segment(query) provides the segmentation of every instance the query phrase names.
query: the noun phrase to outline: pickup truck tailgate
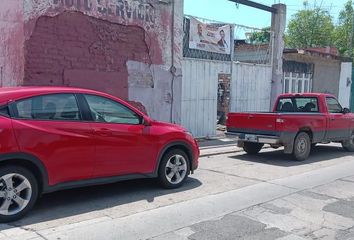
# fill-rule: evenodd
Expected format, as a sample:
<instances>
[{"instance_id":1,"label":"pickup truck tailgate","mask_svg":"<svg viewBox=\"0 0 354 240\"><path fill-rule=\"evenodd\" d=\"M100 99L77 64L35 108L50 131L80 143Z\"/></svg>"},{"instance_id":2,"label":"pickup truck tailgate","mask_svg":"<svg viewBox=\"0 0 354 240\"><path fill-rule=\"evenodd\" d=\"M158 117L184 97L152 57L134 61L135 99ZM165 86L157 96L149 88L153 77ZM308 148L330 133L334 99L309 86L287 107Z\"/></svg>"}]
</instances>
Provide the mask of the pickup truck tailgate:
<instances>
[{"instance_id":1,"label":"pickup truck tailgate","mask_svg":"<svg viewBox=\"0 0 354 240\"><path fill-rule=\"evenodd\" d=\"M276 135L276 125L277 113L229 113L228 118L226 124L228 132L237 132L257 134L266 135Z\"/></svg>"}]
</instances>

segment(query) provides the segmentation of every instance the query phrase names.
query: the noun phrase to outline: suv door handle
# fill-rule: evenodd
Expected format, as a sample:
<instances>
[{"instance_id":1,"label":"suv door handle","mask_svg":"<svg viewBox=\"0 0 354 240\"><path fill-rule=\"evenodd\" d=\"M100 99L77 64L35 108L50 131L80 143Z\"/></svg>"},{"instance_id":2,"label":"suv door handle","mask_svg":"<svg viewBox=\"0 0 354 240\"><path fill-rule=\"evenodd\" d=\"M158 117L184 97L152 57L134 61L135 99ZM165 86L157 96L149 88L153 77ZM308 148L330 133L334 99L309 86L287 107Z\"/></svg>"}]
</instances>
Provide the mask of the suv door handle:
<instances>
[{"instance_id":1,"label":"suv door handle","mask_svg":"<svg viewBox=\"0 0 354 240\"><path fill-rule=\"evenodd\" d=\"M330 118L331 121L335 121L337 119L333 118Z\"/></svg>"},{"instance_id":2,"label":"suv door handle","mask_svg":"<svg viewBox=\"0 0 354 240\"><path fill-rule=\"evenodd\" d=\"M106 128L101 128L97 130L95 130L95 133L100 136L112 136L112 134L111 130L110 130Z\"/></svg>"}]
</instances>

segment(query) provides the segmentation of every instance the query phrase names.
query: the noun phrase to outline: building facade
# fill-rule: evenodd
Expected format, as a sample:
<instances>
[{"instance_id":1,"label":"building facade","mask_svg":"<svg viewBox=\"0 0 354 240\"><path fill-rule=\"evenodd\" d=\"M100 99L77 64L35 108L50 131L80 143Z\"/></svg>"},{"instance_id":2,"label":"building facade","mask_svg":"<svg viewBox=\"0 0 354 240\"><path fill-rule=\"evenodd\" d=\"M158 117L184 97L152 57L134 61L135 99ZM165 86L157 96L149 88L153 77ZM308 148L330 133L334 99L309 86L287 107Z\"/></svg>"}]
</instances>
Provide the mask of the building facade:
<instances>
[{"instance_id":1,"label":"building facade","mask_svg":"<svg viewBox=\"0 0 354 240\"><path fill-rule=\"evenodd\" d=\"M349 107L350 103L351 80L352 76L352 64L351 59L339 57L338 51L334 48L328 48L291 49L284 50L283 57L283 93L293 93L314 92L329 93L336 96L344 107Z\"/></svg>"}]
</instances>

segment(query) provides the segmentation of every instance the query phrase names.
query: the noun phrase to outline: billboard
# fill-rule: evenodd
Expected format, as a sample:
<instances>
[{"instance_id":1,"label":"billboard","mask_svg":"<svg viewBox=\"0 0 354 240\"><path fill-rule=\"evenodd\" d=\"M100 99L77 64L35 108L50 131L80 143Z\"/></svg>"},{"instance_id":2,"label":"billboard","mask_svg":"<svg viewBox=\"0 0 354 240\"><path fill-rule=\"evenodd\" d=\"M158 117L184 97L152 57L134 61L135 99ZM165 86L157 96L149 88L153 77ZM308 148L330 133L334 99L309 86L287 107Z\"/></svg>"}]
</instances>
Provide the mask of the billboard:
<instances>
[{"instance_id":1,"label":"billboard","mask_svg":"<svg viewBox=\"0 0 354 240\"><path fill-rule=\"evenodd\" d=\"M203 23L192 17L190 19L189 48L192 49L196 49L205 51L218 53L225 54L231 54L231 25L226 25L220 26L220 24L216 25L217 24L207 24Z\"/></svg>"}]
</instances>

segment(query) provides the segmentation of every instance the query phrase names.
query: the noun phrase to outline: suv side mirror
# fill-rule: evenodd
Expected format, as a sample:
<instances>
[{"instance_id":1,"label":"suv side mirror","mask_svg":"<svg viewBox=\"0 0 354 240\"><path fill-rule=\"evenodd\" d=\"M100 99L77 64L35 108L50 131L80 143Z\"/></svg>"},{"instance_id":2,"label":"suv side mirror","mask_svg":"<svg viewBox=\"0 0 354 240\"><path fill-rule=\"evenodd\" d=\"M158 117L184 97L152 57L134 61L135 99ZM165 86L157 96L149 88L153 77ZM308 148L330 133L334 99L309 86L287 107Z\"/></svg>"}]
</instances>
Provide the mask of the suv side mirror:
<instances>
[{"instance_id":1,"label":"suv side mirror","mask_svg":"<svg viewBox=\"0 0 354 240\"><path fill-rule=\"evenodd\" d=\"M347 114L351 112L350 111L348 108L344 108L343 110L343 114Z\"/></svg>"},{"instance_id":2,"label":"suv side mirror","mask_svg":"<svg viewBox=\"0 0 354 240\"><path fill-rule=\"evenodd\" d=\"M151 126L151 121L148 117L142 116L141 119L141 124L145 126Z\"/></svg>"}]
</instances>

